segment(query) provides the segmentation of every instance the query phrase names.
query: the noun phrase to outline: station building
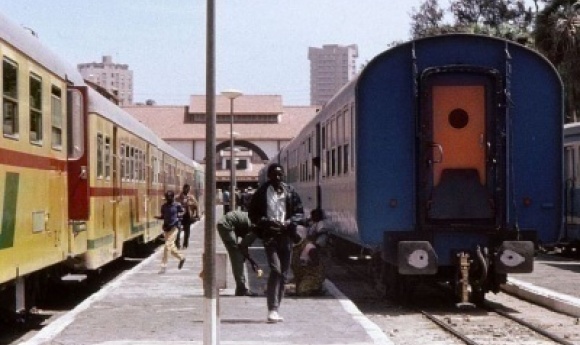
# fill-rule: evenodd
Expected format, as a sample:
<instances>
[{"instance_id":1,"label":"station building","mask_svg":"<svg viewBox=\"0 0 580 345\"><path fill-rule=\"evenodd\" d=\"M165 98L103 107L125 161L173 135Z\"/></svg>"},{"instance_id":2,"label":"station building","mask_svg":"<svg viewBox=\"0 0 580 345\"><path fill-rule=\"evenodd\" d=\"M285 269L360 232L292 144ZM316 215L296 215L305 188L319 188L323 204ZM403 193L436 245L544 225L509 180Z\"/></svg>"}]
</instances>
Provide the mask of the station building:
<instances>
[{"instance_id":1,"label":"station building","mask_svg":"<svg viewBox=\"0 0 580 345\"><path fill-rule=\"evenodd\" d=\"M233 132L234 144L235 178L237 187L241 190L250 186L255 189L258 184L258 173L277 153L285 145L315 116L320 107L316 106L284 106L280 95L243 95L235 99L232 104L225 96L217 95L215 104L216 112L216 150L215 159L217 188L227 188L230 184L231 133ZM138 105L125 106L124 109L145 125L152 129L156 134L182 153L200 163L206 164L206 95L192 95L188 105L180 106Z\"/></svg>"}]
</instances>

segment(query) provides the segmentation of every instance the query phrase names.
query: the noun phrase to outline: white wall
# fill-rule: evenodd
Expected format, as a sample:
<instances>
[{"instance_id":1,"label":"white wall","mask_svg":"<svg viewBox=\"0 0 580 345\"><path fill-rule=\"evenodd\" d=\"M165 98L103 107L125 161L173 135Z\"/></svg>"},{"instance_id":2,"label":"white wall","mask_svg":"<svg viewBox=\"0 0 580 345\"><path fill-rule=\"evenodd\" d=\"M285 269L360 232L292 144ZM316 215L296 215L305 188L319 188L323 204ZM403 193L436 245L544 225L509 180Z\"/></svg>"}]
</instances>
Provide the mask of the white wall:
<instances>
[{"instance_id":1,"label":"white wall","mask_svg":"<svg viewBox=\"0 0 580 345\"><path fill-rule=\"evenodd\" d=\"M264 152L270 159L278 153L280 147L282 147L288 143L288 141L284 141L279 144L278 145L278 141L250 141L261 148ZM205 150L206 142L204 141L196 141L194 149L195 155L195 160L200 161L204 158L206 154ZM167 142L173 147L177 148L173 142ZM191 158L191 151L187 156ZM216 142L216 145L220 143Z\"/></svg>"},{"instance_id":2,"label":"white wall","mask_svg":"<svg viewBox=\"0 0 580 345\"><path fill-rule=\"evenodd\" d=\"M166 141L169 145L176 149L187 157L192 158L193 148L193 142L191 141Z\"/></svg>"}]
</instances>

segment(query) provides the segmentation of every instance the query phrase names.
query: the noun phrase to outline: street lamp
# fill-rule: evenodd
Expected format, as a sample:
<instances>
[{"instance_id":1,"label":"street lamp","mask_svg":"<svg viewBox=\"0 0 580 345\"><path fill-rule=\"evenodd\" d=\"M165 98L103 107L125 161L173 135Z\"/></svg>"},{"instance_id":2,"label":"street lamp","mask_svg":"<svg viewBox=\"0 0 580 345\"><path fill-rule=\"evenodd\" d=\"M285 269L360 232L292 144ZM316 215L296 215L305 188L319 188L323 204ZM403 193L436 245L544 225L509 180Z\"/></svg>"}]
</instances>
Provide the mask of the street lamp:
<instances>
[{"instance_id":1,"label":"street lamp","mask_svg":"<svg viewBox=\"0 0 580 345\"><path fill-rule=\"evenodd\" d=\"M239 90L231 89L227 89L229 90L222 91L221 94L226 97L230 100L230 182L231 186L230 199L230 210L235 212L236 206L236 199L235 195L236 181L235 169L236 167L234 155L234 133L233 129L234 117L234 99L235 99L243 94Z\"/></svg>"}]
</instances>

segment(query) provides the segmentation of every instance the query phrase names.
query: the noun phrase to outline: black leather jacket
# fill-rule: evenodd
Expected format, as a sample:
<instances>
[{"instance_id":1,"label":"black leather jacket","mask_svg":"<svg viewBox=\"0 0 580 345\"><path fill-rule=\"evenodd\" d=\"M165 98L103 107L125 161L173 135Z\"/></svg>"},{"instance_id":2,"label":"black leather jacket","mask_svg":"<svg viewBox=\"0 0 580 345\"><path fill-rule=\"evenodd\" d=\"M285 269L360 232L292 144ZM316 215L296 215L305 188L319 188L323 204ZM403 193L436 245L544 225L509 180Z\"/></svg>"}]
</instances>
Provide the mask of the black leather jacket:
<instances>
[{"instance_id":1,"label":"black leather jacket","mask_svg":"<svg viewBox=\"0 0 580 345\"><path fill-rule=\"evenodd\" d=\"M267 189L271 186L270 182L266 182L258 188L252 197L249 207L248 212L249 217L253 224L255 224L257 228L257 235L261 238L269 237L268 229L267 204ZM282 182L281 185L286 196L286 211L285 220L291 221L288 227L288 231L295 232L296 226L302 223L304 219L303 205L299 196L292 186Z\"/></svg>"}]
</instances>

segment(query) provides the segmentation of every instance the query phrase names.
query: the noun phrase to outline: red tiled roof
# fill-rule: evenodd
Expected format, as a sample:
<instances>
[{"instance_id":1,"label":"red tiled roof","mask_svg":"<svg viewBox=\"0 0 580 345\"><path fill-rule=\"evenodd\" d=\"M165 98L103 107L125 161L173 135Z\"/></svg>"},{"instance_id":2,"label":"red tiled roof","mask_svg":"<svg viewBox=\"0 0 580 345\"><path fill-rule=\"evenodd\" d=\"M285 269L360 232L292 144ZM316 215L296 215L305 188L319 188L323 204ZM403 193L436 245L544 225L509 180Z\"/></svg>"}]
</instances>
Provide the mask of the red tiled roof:
<instances>
[{"instance_id":1,"label":"red tiled roof","mask_svg":"<svg viewBox=\"0 0 580 345\"><path fill-rule=\"evenodd\" d=\"M242 96L234 101L234 112L238 114L238 99L241 110L250 114L280 113L280 122L275 124L263 123L256 124L240 123L234 123L234 132L240 133L238 139L249 140L290 140L316 115L317 107L311 106L281 106L281 96L258 96ZM184 123L187 106L161 106L133 105L122 107L139 121L153 130L157 135L166 140L204 140L206 136L205 129L205 123ZM217 123L216 128L216 141L229 140L230 123ZM229 114L229 100L222 96L217 96L221 101L216 102L216 114L224 113ZM199 96L192 96L192 104L197 110L204 109L200 112L205 114L205 100L201 103L197 101ZM279 105L275 104L280 101Z\"/></svg>"},{"instance_id":2,"label":"red tiled roof","mask_svg":"<svg viewBox=\"0 0 580 345\"><path fill-rule=\"evenodd\" d=\"M282 96L278 95L242 95L234 100L234 114L280 114L284 111L282 104ZM204 114L206 111L206 95L190 95L189 113ZM217 114L230 114L230 100L224 96L220 95L216 96L215 106Z\"/></svg>"}]
</instances>

